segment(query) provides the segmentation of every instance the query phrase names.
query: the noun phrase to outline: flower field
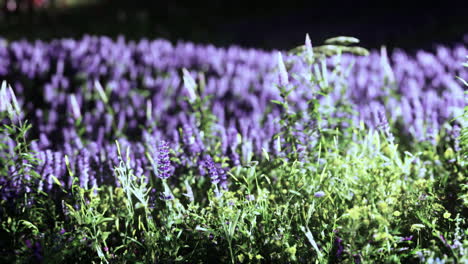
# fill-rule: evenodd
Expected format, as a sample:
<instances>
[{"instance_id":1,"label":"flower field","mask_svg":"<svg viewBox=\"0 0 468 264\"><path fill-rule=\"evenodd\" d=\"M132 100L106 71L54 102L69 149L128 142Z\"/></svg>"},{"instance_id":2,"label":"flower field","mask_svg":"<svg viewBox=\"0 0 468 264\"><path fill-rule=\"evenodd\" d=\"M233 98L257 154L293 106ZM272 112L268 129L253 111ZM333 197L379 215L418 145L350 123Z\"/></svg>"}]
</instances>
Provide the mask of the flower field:
<instances>
[{"instance_id":1,"label":"flower field","mask_svg":"<svg viewBox=\"0 0 468 264\"><path fill-rule=\"evenodd\" d=\"M182 42L175 44L160 39L133 41L88 36L81 39L59 39L48 42L0 41L0 80L4 80L0 92L0 263L19 263L36 261L47 263L172 263L460 263L468 261L467 107L468 47L462 44L409 54L399 49L389 53L385 48L368 51L358 46L356 38L339 37L326 40L323 45L312 46L307 36L304 44L290 51L264 51L231 46L226 48Z\"/></svg>"}]
</instances>

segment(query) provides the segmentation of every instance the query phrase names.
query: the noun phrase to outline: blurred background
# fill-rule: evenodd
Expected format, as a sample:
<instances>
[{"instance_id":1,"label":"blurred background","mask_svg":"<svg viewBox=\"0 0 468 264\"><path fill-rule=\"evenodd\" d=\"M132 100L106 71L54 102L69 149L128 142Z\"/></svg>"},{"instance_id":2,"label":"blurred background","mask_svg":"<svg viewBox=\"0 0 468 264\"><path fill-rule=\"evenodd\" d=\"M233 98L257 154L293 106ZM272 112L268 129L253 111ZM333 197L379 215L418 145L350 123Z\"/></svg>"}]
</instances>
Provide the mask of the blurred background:
<instances>
[{"instance_id":1,"label":"blurred background","mask_svg":"<svg viewBox=\"0 0 468 264\"><path fill-rule=\"evenodd\" d=\"M122 35L129 39L154 38L165 38L174 42L181 40L199 43L210 43L220 46L235 44L242 46L266 49L289 49L303 43L305 33L309 33L313 43L321 44L327 38L339 35L347 35L359 38L363 47L376 49L385 44L388 48L399 47L409 51L422 48L429 49L435 44L468 43L468 1L446 1L437 6L429 6L428 2L418 3L410 0L411 5L404 8L395 8L383 7L379 1L380 7L371 7L368 3L357 1L284 1L279 4L272 5L272 1L226 1L216 0L194 1L166 0L158 1L130 0L0 0L0 36L9 40L24 39L41 39L46 40L54 38L71 37L75 38L87 34L115 37Z\"/></svg>"}]
</instances>

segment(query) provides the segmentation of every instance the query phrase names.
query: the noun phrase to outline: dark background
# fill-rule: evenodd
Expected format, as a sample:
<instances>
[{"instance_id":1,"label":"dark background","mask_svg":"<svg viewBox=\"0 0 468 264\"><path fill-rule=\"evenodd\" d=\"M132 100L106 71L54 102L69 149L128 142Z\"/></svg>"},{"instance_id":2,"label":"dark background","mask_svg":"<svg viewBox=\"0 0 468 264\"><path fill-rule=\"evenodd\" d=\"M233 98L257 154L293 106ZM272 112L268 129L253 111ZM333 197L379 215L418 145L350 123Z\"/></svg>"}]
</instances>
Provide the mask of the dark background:
<instances>
[{"instance_id":1,"label":"dark background","mask_svg":"<svg viewBox=\"0 0 468 264\"><path fill-rule=\"evenodd\" d=\"M432 6L430 1L420 2L408 0L402 8L380 6L384 1L365 2L355 1L284 1L277 3L273 1L218 1L212 0L204 1L156 0L150 1L138 0L0 0L2 7L0 15L0 36L10 40L19 39L47 39L63 37L79 37L85 34L113 36L124 35L127 39L156 38L165 38L174 42L181 40L199 43L211 43L221 47L235 44L245 47L251 47L267 49L289 49L302 44L306 33L310 35L313 45L322 43L327 38L340 35L354 36L361 40L361 46L368 48L377 48L385 44L388 48L399 47L409 51L422 48L429 49L436 44L453 44L462 42L468 31L468 1L446 1ZM7 8L7 1L17 1L17 7L13 11Z\"/></svg>"}]
</instances>

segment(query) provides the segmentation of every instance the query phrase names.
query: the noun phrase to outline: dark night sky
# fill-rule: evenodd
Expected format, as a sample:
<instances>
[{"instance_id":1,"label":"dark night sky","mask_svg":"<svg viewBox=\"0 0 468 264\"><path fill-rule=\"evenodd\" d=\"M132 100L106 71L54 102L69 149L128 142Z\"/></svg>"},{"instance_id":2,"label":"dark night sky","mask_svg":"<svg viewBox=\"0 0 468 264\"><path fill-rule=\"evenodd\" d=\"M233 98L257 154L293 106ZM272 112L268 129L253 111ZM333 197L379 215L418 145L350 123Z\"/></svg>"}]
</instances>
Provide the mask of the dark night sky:
<instances>
[{"instance_id":1,"label":"dark night sky","mask_svg":"<svg viewBox=\"0 0 468 264\"><path fill-rule=\"evenodd\" d=\"M203 1L183 1L177 0L157 1L146 1L106 0L100 5L73 9L53 14L36 14L32 17L23 17L12 24L4 23L0 28L0 34L12 39L25 37L30 38L78 37L86 33L113 36L122 34L131 39L164 37L174 41L183 40L227 46L234 43L243 46L270 49L288 49L303 43L305 34L309 33L313 43L321 43L327 38L339 35L355 36L360 39L362 46L369 48L377 48L381 45L404 48L408 50L419 48L429 48L436 43L446 44L460 42L468 31L468 1L446 1L436 6L429 6L429 2L407 1L412 4L400 8L375 6L376 2L352 1L283 1L277 5L270 1L217 1L213 0Z\"/></svg>"}]
</instances>

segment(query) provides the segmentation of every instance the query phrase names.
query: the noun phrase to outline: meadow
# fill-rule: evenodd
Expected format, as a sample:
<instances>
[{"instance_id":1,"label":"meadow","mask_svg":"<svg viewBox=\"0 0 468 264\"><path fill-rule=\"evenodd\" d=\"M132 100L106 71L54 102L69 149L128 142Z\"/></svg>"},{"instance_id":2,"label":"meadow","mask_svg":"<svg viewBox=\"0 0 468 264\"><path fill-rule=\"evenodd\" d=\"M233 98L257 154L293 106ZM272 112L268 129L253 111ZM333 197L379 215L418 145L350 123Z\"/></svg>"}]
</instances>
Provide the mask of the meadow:
<instances>
[{"instance_id":1,"label":"meadow","mask_svg":"<svg viewBox=\"0 0 468 264\"><path fill-rule=\"evenodd\" d=\"M406 263L468 263L467 107L468 51L466 43L408 53L401 50L367 50L353 37L330 38L321 45L313 45L307 36L305 44L288 51L265 51L232 46L223 48L186 42L172 43L163 39L134 41L88 36L79 39L60 39L49 41L0 41L0 128L0 263Z\"/></svg>"}]
</instances>

